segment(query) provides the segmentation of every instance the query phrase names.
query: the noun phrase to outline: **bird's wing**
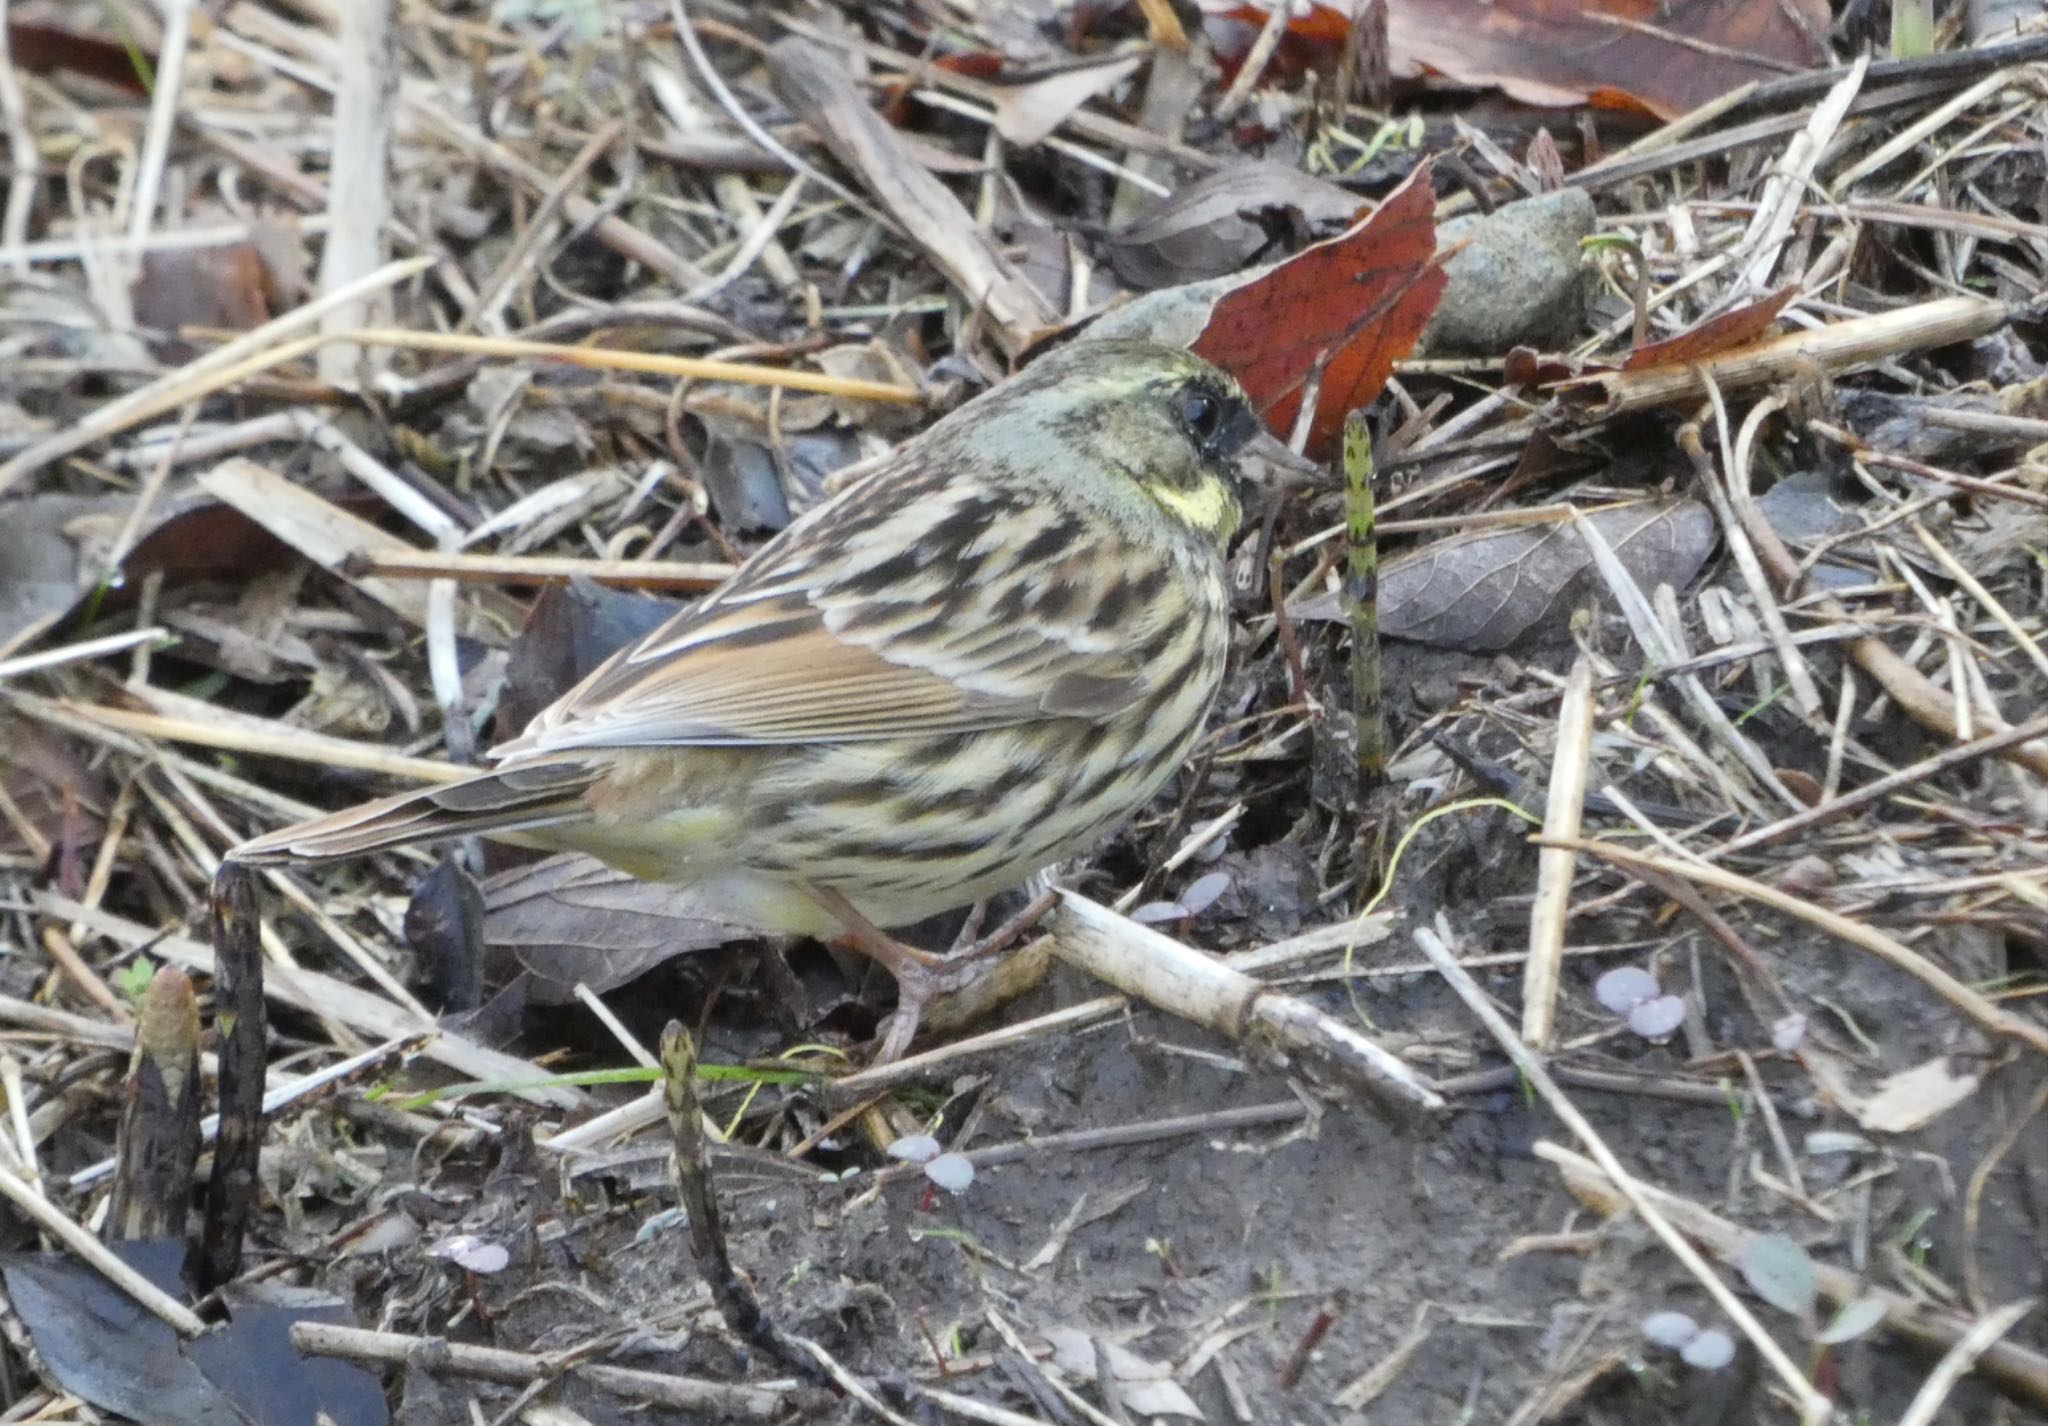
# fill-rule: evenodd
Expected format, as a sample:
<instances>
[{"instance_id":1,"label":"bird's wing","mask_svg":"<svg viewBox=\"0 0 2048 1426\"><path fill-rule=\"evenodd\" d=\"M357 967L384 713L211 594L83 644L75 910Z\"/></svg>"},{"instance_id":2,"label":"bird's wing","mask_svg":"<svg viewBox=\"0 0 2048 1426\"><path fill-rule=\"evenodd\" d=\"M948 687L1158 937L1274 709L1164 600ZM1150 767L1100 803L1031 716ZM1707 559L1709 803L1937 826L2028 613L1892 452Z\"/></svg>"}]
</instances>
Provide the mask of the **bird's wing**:
<instances>
[{"instance_id":1,"label":"bird's wing","mask_svg":"<svg viewBox=\"0 0 2048 1426\"><path fill-rule=\"evenodd\" d=\"M587 816L583 798L601 771L571 759L530 762L480 773L459 781L398 794L275 831L230 849L230 858L255 864L348 857L388 847L472 835L503 835L534 831Z\"/></svg>"},{"instance_id":2,"label":"bird's wing","mask_svg":"<svg viewBox=\"0 0 2048 1426\"><path fill-rule=\"evenodd\" d=\"M617 654L493 755L515 758L577 749L693 745L735 746L861 740L973 731L1057 716L1104 718L1142 696L1148 685L1122 616L1129 607L1134 550L1103 548L1104 533L1062 511L1019 504L958 477L879 492L872 477L765 546L728 585Z\"/></svg>"}]
</instances>

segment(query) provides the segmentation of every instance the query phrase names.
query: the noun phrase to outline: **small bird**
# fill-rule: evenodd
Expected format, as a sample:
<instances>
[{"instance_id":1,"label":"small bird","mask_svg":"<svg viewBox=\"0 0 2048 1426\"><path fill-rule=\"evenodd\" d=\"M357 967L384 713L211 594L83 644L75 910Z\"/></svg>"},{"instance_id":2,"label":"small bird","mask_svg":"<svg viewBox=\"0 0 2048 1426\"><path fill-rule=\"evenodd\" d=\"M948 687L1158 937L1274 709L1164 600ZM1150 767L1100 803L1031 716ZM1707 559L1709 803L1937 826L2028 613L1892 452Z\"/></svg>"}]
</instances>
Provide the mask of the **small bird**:
<instances>
[{"instance_id":1,"label":"small bird","mask_svg":"<svg viewBox=\"0 0 2048 1426\"><path fill-rule=\"evenodd\" d=\"M903 944L884 931L980 901L1095 843L1153 797L1195 743L1225 672L1230 607L1224 557L1240 521L1239 481L1307 466L1268 434L1236 381L1185 350L1105 339L1068 344L942 419L763 545L721 588L613 656L490 756L496 766L464 780L400 794L253 839L230 853L244 862L334 859L408 843L481 834L524 845L586 853L636 877L685 884L708 913L767 932L843 939L895 973L900 1005L881 1059L907 1048L923 1002L948 983L944 959Z\"/></svg>"}]
</instances>

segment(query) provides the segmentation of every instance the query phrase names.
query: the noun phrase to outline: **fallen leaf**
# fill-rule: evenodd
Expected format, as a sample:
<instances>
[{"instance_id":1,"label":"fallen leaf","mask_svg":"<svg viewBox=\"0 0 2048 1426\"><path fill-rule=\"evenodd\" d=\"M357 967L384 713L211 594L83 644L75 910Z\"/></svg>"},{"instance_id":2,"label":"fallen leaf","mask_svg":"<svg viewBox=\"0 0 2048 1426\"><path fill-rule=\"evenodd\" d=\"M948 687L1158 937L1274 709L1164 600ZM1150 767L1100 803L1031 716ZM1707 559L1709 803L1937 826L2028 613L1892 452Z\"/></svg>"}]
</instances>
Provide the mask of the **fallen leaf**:
<instances>
[{"instance_id":1,"label":"fallen leaf","mask_svg":"<svg viewBox=\"0 0 2048 1426\"><path fill-rule=\"evenodd\" d=\"M1503 649L1548 623L1573 600L1593 594L1590 552L1569 524L1546 524L1452 536L1383 561L1380 574L1379 621L1382 635L1440 647L1485 652ZM1587 516L1647 590L1661 583L1683 589L1703 566L1714 546L1716 523L1709 508L1694 501L1649 501L1590 512ZM1339 621L1346 617L1335 594L1315 596L1290 607L1292 617Z\"/></svg>"},{"instance_id":2,"label":"fallen leaf","mask_svg":"<svg viewBox=\"0 0 2048 1426\"><path fill-rule=\"evenodd\" d=\"M1130 77L1143 61L1143 56L1133 55L1107 62L1066 69L1037 81L1000 88L994 99L994 125L1005 141L1022 148L1035 145L1053 133L1076 109Z\"/></svg>"},{"instance_id":3,"label":"fallen leaf","mask_svg":"<svg viewBox=\"0 0 2048 1426\"><path fill-rule=\"evenodd\" d=\"M233 1426L302 1426L322 1418L344 1426L382 1426L390 1417L376 1376L351 1363L302 1355L290 1344L290 1328L302 1320L355 1326L354 1316L339 1299L312 1290L268 1284L227 1289L228 1323L189 1343L84 1262L63 1254L17 1253L0 1260L9 1299L51 1372L64 1389L103 1410L153 1426L187 1426L198 1421ZM166 1292L182 1296L183 1241L157 1238L109 1243L108 1248Z\"/></svg>"},{"instance_id":4,"label":"fallen leaf","mask_svg":"<svg viewBox=\"0 0 2048 1426\"><path fill-rule=\"evenodd\" d=\"M54 26L11 19L7 21L9 56L15 67L23 72L43 74L62 72L88 77L139 97L148 97L149 88L144 76L154 66L155 57L138 47Z\"/></svg>"},{"instance_id":5,"label":"fallen leaf","mask_svg":"<svg viewBox=\"0 0 2048 1426\"><path fill-rule=\"evenodd\" d=\"M1797 284L1789 284L1772 293L1717 316L1683 332L1635 349L1624 362L1623 369L1633 371L1661 365L1683 365L1717 356L1763 338L1798 291Z\"/></svg>"},{"instance_id":6,"label":"fallen leaf","mask_svg":"<svg viewBox=\"0 0 2048 1426\"><path fill-rule=\"evenodd\" d=\"M206 497L187 491L159 501L117 570L109 571L109 561L127 528L135 499L130 495L69 496L50 492L0 502L0 645L9 645L33 624L55 625L106 579L110 592L136 589L149 574L162 573L172 588L184 580L231 576L241 581L285 563L290 551L252 521Z\"/></svg>"},{"instance_id":7,"label":"fallen leaf","mask_svg":"<svg viewBox=\"0 0 2048 1426\"><path fill-rule=\"evenodd\" d=\"M1308 380L1321 368L1317 403L1307 450L1313 459L1330 448L1348 413L1376 398L1395 362L1412 350L1440 297L1446 280L1435 258L1434 194L1427 166L1421 166L1368 217L1341 236L1309 248L1219 299L1192 350L1237 375L1275 433L1290 434Z\"/></svg>"},{"instance_id":8,"label":"fallen leaf","mask_svg":"<svg viewBox=\"0 0 2048 1426\"><path fill-rule=\"evenodd\" d=\"M681 602L614 589L581 579L545 587L535 601L509 651L505 682L494 723L499 742L516 737L532 719L618 649L644 635L685 607Z\"/></svg>"},{"instance_id":9,"label":"fallen leaf","mask_svg":"<svg viewBox=\"0 0 2048 1426\"><path fill-rule=\"evenodd\" d=\"M533 1000L557 1004L573 998L572 987L580 980L599 994L627 982L678 954L710 948L759 933L707 915L693 905L688 887L637 880L586 856L560 856L491 876L482 885L485 903L484 938L486 948L510 950L534 977Z\"/></svg>"},{"instance_id":10,"label":"fallen leaf","mask_svg":"<svg viewBox=\"0 0 2048 1426\"><path fill-rule=\"evenodd\" d=\"M1746 1281L1758 1297L1801 1321L1810 1317L1817 1299L1817 1275L1811 1259L1799 1244L1782 1235L1762 1234L1748 1240L1741 1254L1740 1266Z\"/></svg>"},{"instance_id":11,"label":"fallen leaf","mask_svg":"<svg viewBox=\"0 0 2048 1426\"><path fill-rule=\"evenodd\" d=\"M1643 109L1662 119L1674 118L1750 81L1767 81L1826 62L1830 15L1824 0L1786 0L1779 4L1757 4L1750 0L1671 0L1655 5L1636 0L1390 0L1389 28L1396 77L1435 73L1467 85L1499 87L1512 98L1535 105L1568 106L1590 101L1598 107Z\"/></svg>"},{"instance_id":12,"label":"fallen leaf","mask_svg":"<svg viewBox=\"0 0 2048 1426\"><path fill-rule=\"evenodd\" d=\"M1088 1384L1098 1381L1097 1353L1108 1366L1108 1377L1123 1407L1141 1415L1173 1415L1202 1420L1202 1413L1185 1391L1173 1379L1171 1366L1141 1357L1118 1344L1101 1339L1078 1328L1054 1327L1044 1333L1053 1350L1053 1362L1065 1375Z\"/></svg>"},{"instance_id":13,"label":"fallen leaf","mask_svg":"<svg viewBox=\"0 0 2048 1426\"><path fill-rule=\"evenodd\" d=\"M1644 110L1671 119L1746 83L1771 79L1829 62L1827 42L1831 17L1824 0L1786 0L1781 4L1757 4L1744 0L1481 0L1386 0L1390 66L1395 78L1412 80L1435 74L1468 86L1498 88L1523 103L1560 107L1589 102L1601 107ZM1333 70L1349 34L1350 6L1288 1L1295 6L1266 72L1270 81L1284 81L1310 69ZM1270 4L1219 4L1205 15L1205 27L1227 78L1232 75L1272 10Z\"/></svg>"},{"instance_id":14,"label":"fallen leaf","mask_svg":"<svg viewBox=\"0 0 2048 1426\"><path fill-rule=\"evenodd\" d=\"M1272 163L1248 161L1227 166L1173 192L1143 216L1105 240L1104 249L1119 277L1136 287L1153 288L1240 272L1284 236L1306 237L1314 228L1353 221L1365 204L1358 195L1295 169Z\"/></svg>"},{"instance_id":15,"label":"fallen leaf","mask_svg":"<svg viewBox=\"0 0 2048 1426\"><path fill-rule=\"evenodd\" d=\"M1859 1124L1868 1131L1888 1133L1908 1133L1921 1129L1974 1093L1980 1082L1979 1075L1957 1075L1944 1055L1886 1078L1871 1095L1850 1107Z\"/></svg>"},{"instance_id":16,"label":"fallen leaf","mask_svg":"<svg viewBox=\"0 0 2048 1426\"><path fill-rule=\"evenodd\" d=\"M1284 82L1313 69L1333 67L1350 31L1349 8L1322 3L1299 4L1296 0L1283 0L1293 10L1262 76L1269 82ZM1233 80L1273 9L1271 3L1226 4L1204 9L1203 27L1226 83Z\"/></svg>"},{"instance_id":17,"label":"fallen leaf","mask_svg":"<svg viewBox=\"0 0 2048 1426\"><path fill-rule=\"evenodd\" d=\"M62 863L82 861L89 866L90 853L97 846L110 803L105 782L72 752L69 744L34 724L10 715L0 715L0 790L12 804L10 814L0 817L0 854L47 856L53 851L62 852ZM25 843L30 836L39 837L44 845L36 848Z\"/></svg>"},{"instance_id":18,"label":"fallen leaf","mask_svg":"<svg viewBox=\"0 0 2048 1426\"><path fill-rule=\"evenodd\" d=\"M147 254L132 292L136 323L174 338L186 327L247 331L269 320L273 314L273 286L264 260L253 243L245 242L194 249L170 249Z\"/></svg>"},{"instance_id":19,"label":"fallen leaf","mask_svg":"<svg viewBox=\"0 0 2048 1426\"><path fill-rule=\"evenodd\" d=\"M483 953L484 904L480 886L455 856L444 856L432 872L417 885L404 913L403 927L406 943L414 952L424 993L435 1008L448 1014L472 1011L482 1004L485 957Z\"/></svg>"}]
</instances>

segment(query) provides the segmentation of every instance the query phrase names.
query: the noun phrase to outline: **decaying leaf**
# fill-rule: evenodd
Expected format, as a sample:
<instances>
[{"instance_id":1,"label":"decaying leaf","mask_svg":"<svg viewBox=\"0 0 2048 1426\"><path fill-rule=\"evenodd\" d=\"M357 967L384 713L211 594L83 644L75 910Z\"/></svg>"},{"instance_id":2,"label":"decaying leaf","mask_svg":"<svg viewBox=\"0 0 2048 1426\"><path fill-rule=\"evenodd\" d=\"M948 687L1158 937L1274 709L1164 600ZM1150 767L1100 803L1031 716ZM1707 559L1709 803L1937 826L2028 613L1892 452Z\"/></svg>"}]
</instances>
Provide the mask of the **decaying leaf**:
<instances>
[{"instance_id":1,"label":"decaying leaf","mask_svg":"<svg viewBox=\"0 0 2048 1426\"><path fill-rule=\"evenodd\" d=\"M1310 70L1332 66L1342 46L1347 42L1351 23L1348 4L1327 3L1323 0L1287 0L1290 11L1278 43L1266 65L1263 76L1270 80L1294 78ZM1204 27L1226 81L1234 78L1274 8L1267 0L1257 0L1253 3L1204 6Z\"/></svg>"},{"instance_id":2,"label":"decaying leaf","mask_svg":"<svg viewBox=\"0 0 2048 1426\"><path fill-rule=\"evenodd\" d=\"M1712 358L1766 336L1782 311L1798 293L1797 284L1789 284L1772 293L1714 317L1672 337L1640 346L1625 360L1623 369L1633 371L1666 364L1684 364Z\"/></svg>"},{"instance_id":3,"label":"decaying leaf","mask_svg":"<svg viewBox=\"0 0 2048 1426\"><path fill-rule=\"evenodd\" d=\"M105 781L76 755L67 741L27 720L8 714L0 714L0 792L8 801L0 816L0 855L30 855L40 859L58 854L60 880L69 880L75 867L79 886L101 833L110 802Z\"/></svg>"},{"instance_id":4,"label":"decaying leaf","mask_svg":"<svg viewBox=\"0 0 2048 1426\"><path fill-rule=\"evenodd\" d=\"M415 954L424 991L437 1008L450 1014L472 1011L482 1003L486 965L483 950L484 903L479 885L457 858L444 856L434 870L418 884L407 906L403 924L406 941Z\"/></svg>"},{"instance_id":5,"label":"decaying leaf","mask_svg":"<svg viewBox=\"0 0 2048 1426\"><path fill-rule=\"evenodd\" d=\"M499 702L495 727L500 742L517 736L531 719L594 669L615 650L651 631L684 606L680 602L610 588L586 581L547 586L536 599L509 651L505 686Z\"/></svg>"},{"instance_id":6,"label":"decaying leaf","mask_svg":"<svg viewBox=\"0 0 2048 1426\"><path fill-rule=\"evenodd\" d=\"M1104 63L1073 67L1029 83L1005 87L999 91L995 101L995 127L1006 141L1024 148L1036 144L1054 132L1074 110L1132 76L1143 60L1134 54Z\"/></svg>"},{"instance_id":7,"label":"decaying leaf","mask_svg":"<svg viewBox=\"0 0 2048 1426\"><path fill-rule=\"evenodd\" d=\"M168 250L147 255L133 291L137 323L174 337L186 326L247 331L269 320L274 310L274 288L261 256L253 244L245 242L205 248ZM190 349L180 342L175 350L181 355Z\"/></svg>"},{"instance_id":8,"label":"decaying leaf","mask_svg":"<svg viewBox=\"0 0 2048 1426\"><path fill-rule=\"evenodd\" d=\"M1956 1073L1947 1056L1936 1058L1886 1078L1870 1096L1850 1106L1860 1126L1873 1132L1907 1133L1919 1130L1969 1097L1979 1087L1980 1075Z\"/></svg>"},{"instance_id":9,"label":"decaying leaf","mask_svg":"<svg viewBox=\"0 0 2048 1426\"><path fill-rule=\"evenodd\" d=\"M1328 450L1348 412L1372 401L1396 362L1412 350L1441 295L1445 279L1435 259L1434 194L1426 167L1418 169L1368 218L1338 238L1311 247L1219 299L1192 350L1235 374L1264 414L1269 427L1283 436L1290 433L1307 384L1321 371L1307 449L1312 457Z\"/></svg>"},{"instance_id":10,"label":"decaying leaf","mask_svg":"<svg viewBox=\"0 0 2048 1426\"><path fill-rule=\"evenodd\" d=\"M1294 169L1265 161L1229 165L1175 191L1135 222L1105 240L1105 250L1118 275L1137 288L1152 288L1239 273L1286 233L1307 237L1313 230L1351 222L1364 204L1357 194Z\"/></svg>"},{"instance_id":11,"label":"decaying leaf","mask_svg":"<svg viewBox=\"0 0 2048 1426\"><path fill-rule=\"evenodd\" d=\"M1547 625L1556 633L1556 616L1579 598L1601 597L1597 581L1587 579L1592 556L1569 525L1555 524L1456 535L1382 562L1380 577L1380 629L1384 636L1479 653L1500 650ZM1644 590L1663 584L1683 589L1704 565L1714 546L1714 515L1700 502L1656 500L1593 511L1586 516L1627 564ZM1344 616L1334 593L1305 600L1289 609L1296 618L1341 620Z\"/></svg>"},{"instance_id":12,"label":"decaying leaf","mask_svg":"<svg viewBox=\"0 0 2048 1426\"><path fill-rule=\"evenodd\" d=\"M309 1290L269 1284L227 1290L230 1319L225 1326L189 1342L80 1260L66 1255L21 1253L0 1260L9 1297L44 1361L66 1390L97 1407L152 1426L187 1426L198 1421L231 1426L302 1426L321 1418L343 1426L382 1426L390 1417L376 1376L351 1363L303 1356L290 1344L290 1328L300 1320L355 1325L353 1315L339 1299ZM180 1272L186 1246L178 1238L114 1242L108 1248L166 1292L183 1293Z\"/></svg>"},{"instance_id":13,"label":"decaying leaf","mask_svg":"<svg viewBox=\"0 0 2048 1426\"><path fill-rule=\"evenodd\" d=\"M718 945L756 933L693 910L688 889L673 884L639 881L586 856L561 856L492 876L483 883L485 947L510 950L534 977L533 998L544 1003L567 1000L578 980L599 993L623 984L673 956Z\"/></svg>"},{"instance_id":14,"label":"decaying leaf","mask_svg":"<svg viewBox=\"0 0 2048 1426\"><path fill-rule=\"evenodd\" d=\"M1124 1409L1146 1416L1170 1415L1202 1420L1203 1415L1190 1396L1173 1380L1172 1366L1143 1358L1123 1347L1076 1328L1054 1327L1045 1333L1054 1350L1053 1363L1071 1378L1091 1384L1099 1379L1098 1351L1108 1366L1108 1376Z\"/></svg>"},{"instance_id":15,"label":"decaying leaf","mask_svg":"<svg viewBox=\"0 0 2048 1426\"><path fill-rule=\"evenodd\" d=\"M1761 5L1742 0L1677 0L1655 7L1624 0L1387 0L1391 68L1396 79L1438 75L1464 84L1498 88L1523 103L1563 107L1589 101L1601 107L1642 109L1668 120L1744 84L1827 63L1828 8L1818 0ZM1351 6L1314 0L1294 5L1268 73L1287 77L1309 68L1333 69L1349 31ZM1270 12L1269 0L1209 11L1208 31L1226 70L1234 70Z\"/></svg>"},{"instance_id":16,"label":"decaying leaf","mask_svg":"<svg viewBox=\"0 0 2048 1426\"><path fill-rule=\"evenodd\" d=\"M1793 0L1763 6L1744 0L1679 0L1655 7L1613 0L1389 0L1390 35L1396 76L1430 72L1472 85L1496 86L1524 103L1639 108L1669 120L1750 81L1764 81L1827 61L1828 8L1819 0Z\"/></svg>"},{"instance_id":17,"label":"decaying leaf","mask_svg":"<svg viewBox=\"0 0 2048 1426\"><path fill-rule=\"evenodd\" d=\"M41 74L66 73L88 77L132 95L146 98L150 92L146 76L155 68L156 56L140 47L111 38L103 38L68 29L10 18L6 21L10 61L21 72Z\"/></svg>"}]
</instances>

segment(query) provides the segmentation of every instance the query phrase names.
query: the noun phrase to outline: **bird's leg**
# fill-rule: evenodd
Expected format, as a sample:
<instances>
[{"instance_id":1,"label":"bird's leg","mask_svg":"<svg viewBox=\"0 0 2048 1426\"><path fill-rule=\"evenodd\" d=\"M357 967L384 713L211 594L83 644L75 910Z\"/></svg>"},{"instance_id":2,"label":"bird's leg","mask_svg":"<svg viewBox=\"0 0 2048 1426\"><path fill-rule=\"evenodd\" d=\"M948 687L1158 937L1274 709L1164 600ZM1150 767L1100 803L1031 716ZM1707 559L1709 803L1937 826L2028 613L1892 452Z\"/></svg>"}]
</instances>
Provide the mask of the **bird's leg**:
<instances>
[{"instance_id":1,"label":"bird's leg","mask_svg":"<svg viewBox=\"0 0 2048 1426\"><path fill-rule=\"evenodd\" d=\"M1046 914L1057 901L1058 891L1049 889L1034 897L1026 907L987 935L946 957L923 951L888 934L859 912L840 891L817 883L808 883L805 890L843 924L847 945L887 968L898 982L899 1005L875 1062L887 1063L901 1057L913 1039L925 1005L938 996L962 989L981 973L981 961L1007 948Z\"/></svg>"},{"instance_id":2,"label":"bird's leg","mask_svg":"<svg viewBox=\"0 0 2048 1426\"><path fill-rule=\"evenodd\" d=\"M967 964L1004 951L1029 931L1058 903L1058 889L1046 888L1038 893L1016 914L979 939L969 939L978 928L979 917L971 918L947 959L948 963ZM977 903L977 911L985 913L985 903Z\"/></svg>"},{"instance_id":3,"label":"bird's leg","mask_svg":"<svg viewBox=\"0 0 2048 1426\"><path fill-rule=\"evenodd\" d=\"M900 1058L914 1037L925 1005L937 996L958 989L974 977L972 965L949 967L947 959L914 947L890 935L860 913L840 891L817 883L806 883L808 893L839 920L845 931L847 945L887 968L897 981L899 993L897 1008L875 1062L887 1063Z\"/></svg>"},{"instance_id":4,"label":"bird's leg","mask_svg":"<svg viewBox=\"0 0 2048 1426\"><path fill-rule=\"evenodd\" d=\"M956 935L950 954L956 955L971 948L975 945L988 911L988 903L986 899L974 901Z\"/></svg>"}]
</instances>

